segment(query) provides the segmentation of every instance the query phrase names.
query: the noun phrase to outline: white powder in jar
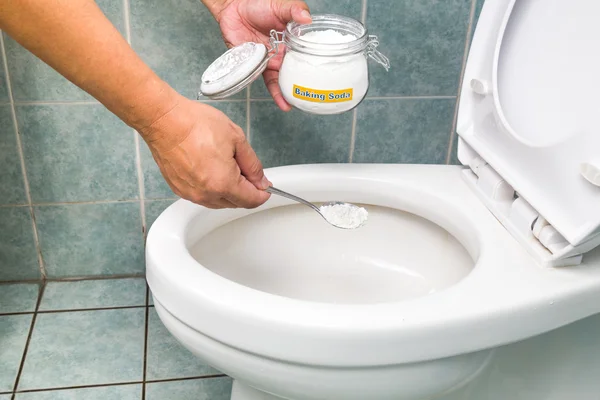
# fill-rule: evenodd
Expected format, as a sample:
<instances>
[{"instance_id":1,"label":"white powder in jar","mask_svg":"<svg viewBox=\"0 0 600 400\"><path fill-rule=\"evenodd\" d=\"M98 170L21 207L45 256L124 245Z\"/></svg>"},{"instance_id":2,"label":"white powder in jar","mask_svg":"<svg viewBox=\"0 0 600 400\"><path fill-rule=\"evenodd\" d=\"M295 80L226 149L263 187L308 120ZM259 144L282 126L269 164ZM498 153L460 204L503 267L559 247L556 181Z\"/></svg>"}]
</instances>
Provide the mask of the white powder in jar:
<instances>
[{"instance_id":1,"label":"white powder in jar","mask_svg":"<svg viewBox=\"0 0 600 400\"><path fill-rule=\"evenodd\" d=\"M343 34L339 32L332 29L327 29L329 30L307 32L307 33L301 36L301 39L311 42L321 44L333 44L348 43L357 39L355 35L349 34Z\"/></svg>"},{"instance_id":2,"label":"white powder in jar","mask_svg":"<svg viewBox=\"0 0 600 400\"><path fill-rule=\"evenodd\" d=\"M355 229L364 225L368 217L368 213L365 208L346 203L337 203L335 204L327 204L320 207L320 211L327 221L340 228L347 229Z\"/></svg>"},{"instance_id":3,"label":"white powder in jar","mask_svg":"<svg viewBox=\"0 0 600 400\"><path fill-rule=\"evenodd\" d=\"M352 109L358 105L366 95L369 85L367 60L363 51L353 54L325 56L320 56L302 53L293 49L288 49L280 70L279 84L285 99L290 105L307 112L315 114L338 114ZM322 44L342 44L356 40L356 36L349 34L343 34L334 30L311 31L300 37L309 43Z\"/></svg>"}]
</instances>

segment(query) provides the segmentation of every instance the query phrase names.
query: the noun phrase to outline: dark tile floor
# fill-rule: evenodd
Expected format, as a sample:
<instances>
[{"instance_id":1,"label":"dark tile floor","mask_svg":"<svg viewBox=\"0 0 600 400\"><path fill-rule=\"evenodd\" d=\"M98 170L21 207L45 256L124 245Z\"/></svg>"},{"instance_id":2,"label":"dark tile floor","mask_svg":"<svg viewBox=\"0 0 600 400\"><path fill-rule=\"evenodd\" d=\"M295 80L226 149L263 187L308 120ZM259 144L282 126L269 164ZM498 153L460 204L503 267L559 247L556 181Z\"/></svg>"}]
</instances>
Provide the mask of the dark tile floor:
<instances>
[{"instance_id":1,"label":"dark tile floor","mask_svg":"<svg viewBox=\"0 0 600 400\"><path fill-rule=\"evenodd\" d=\"M231 379L202 363L172 337L160 321L149 298L148 290L143 278L89 280L70 282L48 282L44 285L32 284L0 284L0 400L80 400L130 400L228 400L231 392Z\"/></svg>"}]
</instances>

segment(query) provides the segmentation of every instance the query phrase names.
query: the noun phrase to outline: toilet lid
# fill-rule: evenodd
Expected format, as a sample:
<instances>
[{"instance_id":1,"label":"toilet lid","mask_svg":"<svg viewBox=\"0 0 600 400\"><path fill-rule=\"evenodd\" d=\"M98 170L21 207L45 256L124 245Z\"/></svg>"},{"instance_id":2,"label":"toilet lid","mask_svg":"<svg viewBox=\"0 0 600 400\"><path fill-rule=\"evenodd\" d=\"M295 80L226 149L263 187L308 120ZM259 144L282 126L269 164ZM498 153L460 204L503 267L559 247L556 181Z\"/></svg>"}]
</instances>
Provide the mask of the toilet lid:
<instances>
[{"instance_id":1,"label":"toilet lid","mask_svg":"<svg viewBox=\"0 0 600 400\"><path fill-rule=\"evenodd\" d=\"M459 138L459 158L462 163L473 167L474 153L491 167L524 200L574 247L600 237L600 27L597 19L600 14L600 0L487 0L481 14L470 51L462 89L457 127Z\"/></svg>"}]
</instances>

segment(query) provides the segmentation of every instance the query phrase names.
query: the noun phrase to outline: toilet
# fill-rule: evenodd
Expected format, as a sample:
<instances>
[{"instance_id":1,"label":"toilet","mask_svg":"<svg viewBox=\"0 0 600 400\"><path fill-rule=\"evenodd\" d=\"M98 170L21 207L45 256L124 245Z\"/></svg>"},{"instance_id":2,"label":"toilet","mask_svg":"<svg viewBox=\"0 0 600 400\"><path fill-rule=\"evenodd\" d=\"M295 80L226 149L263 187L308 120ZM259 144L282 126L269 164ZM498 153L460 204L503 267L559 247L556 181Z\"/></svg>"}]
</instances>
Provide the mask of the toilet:
<instances>
[{"instance_id":1,"label":"toilet","mask_svg":"<svg viewBox=\"0 0 600 400\"><path fill-rule=\"evenodd\" d=\"M326 164L280 167L265 171L275 186L315 202L339 200L365 205L370 214L366 226L348 232L327 225L313 210L275 196L255 210L211 210L180 199L163 212L149 231L146 254L147 279L159 318L176 339L203 361L233 378L232 400L408 400L443 399L476 380L489 367L501 347L537 337L600 313L600 126L597 122L600 111L600 54L598 49L600 4L592 0L486 0L476 29L461 90L458 123L458 157L463 166ZM572 369L590 367L583 362L573 362Z\"/></svg>"}]
</instances>

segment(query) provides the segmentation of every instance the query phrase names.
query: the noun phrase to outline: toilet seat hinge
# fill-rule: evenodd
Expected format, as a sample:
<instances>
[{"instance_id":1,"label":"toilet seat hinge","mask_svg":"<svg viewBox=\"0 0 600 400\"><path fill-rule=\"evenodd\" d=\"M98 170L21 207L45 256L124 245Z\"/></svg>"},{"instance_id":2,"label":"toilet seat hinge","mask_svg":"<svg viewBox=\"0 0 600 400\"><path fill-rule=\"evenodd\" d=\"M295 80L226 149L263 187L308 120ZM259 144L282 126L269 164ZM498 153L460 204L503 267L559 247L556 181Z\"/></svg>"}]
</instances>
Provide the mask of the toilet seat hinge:
<instances>
[{"instance_id":1,"label":"toilet seat hinge","mask_svg":"<svg viewBox=\"0 0 600 400\"><path fill-rule=\"evenodd\" d=\"M581 262L581 254L535 209L523 198L494 169L469 146L464 146L462 153L461 162L470 168L464 171L467 181L474 187L486 206L513 236L518 236L519 240L525 243L535 254L555 260L551 263L556 266L565 264L575 265Z\"/></svg>"}]
</instances>

